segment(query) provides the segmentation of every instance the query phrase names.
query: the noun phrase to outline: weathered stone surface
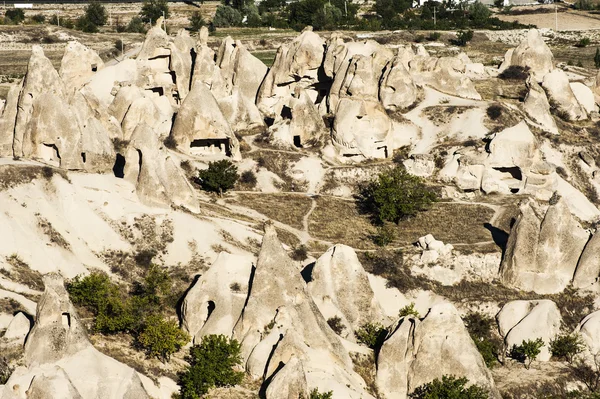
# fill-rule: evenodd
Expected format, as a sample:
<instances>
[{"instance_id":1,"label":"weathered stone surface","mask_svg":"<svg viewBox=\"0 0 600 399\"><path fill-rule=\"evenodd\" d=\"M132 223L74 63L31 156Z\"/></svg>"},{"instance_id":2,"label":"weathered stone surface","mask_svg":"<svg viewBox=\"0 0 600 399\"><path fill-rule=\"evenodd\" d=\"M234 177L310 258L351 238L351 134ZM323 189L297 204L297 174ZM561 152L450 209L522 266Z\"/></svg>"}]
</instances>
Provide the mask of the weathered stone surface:
<instances>
[{"instance_id":1,"label":"weathered stone surface","mask_svg":"<svg viewBox=\"0 0 600 399\"><path fill-rule=\"evenodd\" d=\"M508 50L505 55L504 62L500 67L500 71L504 70L510 66L529 67L533 76L539 83L543 80L545 75L551 72L554 68L554 57L551 51L544 41L540 33L537 29L530 29L525 40L516 48Z\"/></svg>"},{"instance_id":2,"label":"weathered stone surface","mask_svg":"<svg viewBox=\"0 0 600 399\"><path fill-rule=\"evenodd\" d=\"M496 316L498 322L500 333L504 339L508 348L512 348L513 345L521 345L523 341L541 338L545 343L536 359L542 361L547 361L551 359L550 346L550 341L554 339L560 332L562 318L559 310L555 303L549 300L529 301L520 300L508 302Z\"/></svg>"},{"instance_id":3,"label":"weathered stone surface","mask_svg":"<svg viewBox=\"0 0 600 399\"><path fill-rule=\"evenodd\" d=\"M543 127L547 131L554 134L558 134L558 129L555 121L550 112L550 106L548 100L544 91L538 83L530 76L527 81L528 93L523 104L524 109L528 116Z\"/></svg>"},{"instance_id":4,"label":"weathered stone surface","mask_svg":"<svg viewBox=\"0 0 600 399\"><path fill-rule=\"evenodd\" d=\"M404 60L397 55L388 65L383 76L379 93L379 97L383 105L386 110L395 111L401 110L410 106L417 100L418 91L408 71L404 65Z\"/></svg>"},{"instance_id":5,"label":"weathered stone surface","mask_svg":"<svg viewBox=\"0 0 600 399\"><path fill-rule=\"evenodd\" d=\"M305 372L301 361L297 357L292 357L286 365L280 370L276 374L269 384L266 391L266 399L293 399L307 397L309 396Z\"/></svg>"},{"instance_id":6,"label":"weathered stone surface","mask_svg":"<svg viewBox=\"0 0 600 399\"><path fill-rule=\"evenodd\" d=\"M587 243L579 259L573 279L573 284L574 288L589 289L596 287L600 273L600 235L597 231Z\"/></svg>"},{"instance_id":7,"label":"weathered stone surface","mask_svg":"<svg viewBox=\"0 0 600 399\"><path fill-rule=\"evenodd\" d=\"M377 361L377 387L389 399L403 399L416 388L444 375L453 375L459 377L466 377L470 382L487 388L495 399L500 397L490 373L463 323L457 310L452 304L444 303L432 307L422 321L409 317L402 318L382 346Z\"/></svg>"},{"instance_id":8,"label":"weathered stone surface","mask_svg":"<svg viewBox=\"0 0 600 399\"><path fill-rule=\"evenodd\" d=\"M65 48L65 51L61 63L59 74L67 89L70 94L79 89L97 72L104 68L104 63L95 51L76 41L70 41Z\"/></svg>"},{"instance_id":9,"label":"weathered stone surface","mask_svg":"<svg viewBox=\"0 0 600 399\"><path fill-rule=\"evenodd\" d=\"M580 104L571 87L567 76L564 71L556 69L544 76L542 84L548 95L550 101L553 101L560 110L567 113L572 120L584 120L588 118L585 108Z\"/></svg>"}]
</instances>

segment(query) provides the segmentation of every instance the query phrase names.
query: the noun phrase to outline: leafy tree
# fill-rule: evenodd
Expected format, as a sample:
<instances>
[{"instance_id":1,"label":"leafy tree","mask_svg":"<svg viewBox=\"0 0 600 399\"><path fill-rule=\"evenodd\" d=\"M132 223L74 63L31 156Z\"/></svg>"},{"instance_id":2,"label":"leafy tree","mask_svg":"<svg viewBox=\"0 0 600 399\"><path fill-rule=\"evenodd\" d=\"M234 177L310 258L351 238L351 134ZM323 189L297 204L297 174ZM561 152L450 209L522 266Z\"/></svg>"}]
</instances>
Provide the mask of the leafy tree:
<instances>
[{"instance_id":1,"label":"leafy tree","mask_svg":"<svg viewBox=\"0 0 600 399\"><path fill-rule=\"evenodd\" d=\"M356 332L355 330L355 335L358 341L372 349L376 349L380 347L385 339L388 331L379 323L366 323L360 327Z\"/></svg>"},{"instance_id":2,"label":"leafy tree","mask_svg":"<svg viewBox=\"0 0 600 399\"><path fill-rule=\"evenodd\" d=\"M550 341L550 350L553 356L559 358L564 358L570 365L573 361L575 356L582 352L584 349L584 342L579 334L574 333L572 334L562 334Z\"/></svg>"},{"instance_id":3,"label":"leafy tree","mask_svg":"<svg viewBox=\"0 0 600 399\"><path fill-rule=\"evenodd\" d=\"M258 27L262 25L262 20L258 8L255 4L248 4L243 8L242 13L246 16L247 20L246 21L246 25L250 27Z\"/></svg>"},{"instance_id":4,"label":"leafy tree","mask_svg":"<svg viewBox=\"0 0 600 399\"><path fill-rule=\"evenodd\" d=\"M594 58L594 63L596 67L596 68L600 68L600 48L597 48L596 51Z\"/></svg>"},{"instance_id":5,"label":"leafy tree","mask_svg":"<svg viewBox=\"0 0 600 399\"><path fill-rule=\"evenodd\" d=\"M12 9L7 9L5 13L5 17L15 24L19 24L25 20L25 17L23 9L17 8L10 8Z\"/></svg>"},{"instance_id":6,"label":"leafy tree","mask_svg":"<svg viewBox=\"0 0 600 399\"><path fill-rule=\"evenodd\" d=\"M143 22L150 22L155 23L158 19L164 15L165 19L169 17L169 9L167 0L144 0L142 8L140 12L140 16Z\"/></svg>"},{"instance_id":7,"label":"leafy tree","mask_svg":"<svg viewBox=\"0 0 600 399\"><path fill-rule=\"evenodd\" d=\"M212 21L215 27L225 27L238 26L242 24L243 17L239 11L229 6L219 5L217 9Z\"/></svg>"},{"instance_id":8,"label":"leafy tree","mask_svg":"<svg viewBox=\"0 0 600 399\"><path fill-rule=\"evenodd\" d=\"M162 317L158 315L152 315L147 318L141 331L137 338L137 342L141 348L145 350L150 357L158 357L162 362L169 361L171 354L175 353L184 345L188 342L190 338L188 334L180 329L174 321L166 320Z\"/></svg>"},{"instance_id":9,"label":"leafy tree","mask_svg":"<svg viewBox=\"0 0 600 399\"><path fill-rule=\"evenodd\" d=\"M232 386L241 383L245 373L233 370L243 362L240 355L240 344L234 339L230 340L223 335L208 335L203 337L200 345L194 345L190 350L190 354L186 359L190 365L186 371L180 373L179 378L180 391L181 399L198 399L209 391L211 387Z\"/></svg>"},{"instance_id":10,"label":"leafy tree","mask_svg":"<svg viewBox=\"0 0 600 399\"><path fill-rule=\"evenodd\" d=\"M85 18L91 23L97 26L102 26L106 24L107 20L107 13L105 8L100 2L93 0L86 6L85 11Z\"/></svg>"},{"instance_id":11,"label":"leafy tree","mask_svg":"<svg viewBox=\"0 0 600 399\"><path fill-rule=\"evenodd\" d=\"M541 351L541 349L544 345L544 341L540 338L535 339L537 340L523 340L522 345L513 345L510 355L512 358L521 362L525 365L528 370L531 364L537 357Z\"/></svg>"},{"instance_id":12,"label":"leafy tree","mask_svg":"<svg viewBox=\"0 0 600 399\"><path fill-rule=\"evenodd\" d=\"M342 17L342 13L340 9L333 5L326 3L320 8L315 11L312 17L311 24L315 30L328 30L335 29Z\"/></svg>"},{"instance_id":13,"label":"leafy tree","mask_svg":"<svg viewBox=\"0 0 600 399\"><path fill-rule=\"evenodd\" d=\"M471 19L473 27L480 28L485 27L492 13L488 7L480 2L477 1L469 5L468 13L469 11L469 18Z\"/></svg>"},{"instance_id":14,"label":"leafy tree","mask_svg":"<svg viewBox=\"0 0 600 399\"><path fill-rule=\"evenodd\" d=\"M302 30L304 27L313 23L313 17L316 11L322 9L325 4L325 0L300 0L289 4L288 9L288 22L295 30Z\"/></svg>"},{"instance_id":15,"label":"leafy tree","mask_svg":"<svg viewBox=\"0 0 600 399\"><path fill-rule=\"evenodd\" d=\"M32 21L38 24L42 24L46 21L46 17L42 14L37 14L31 17Z\"/></svg>"},{"instance_id":16,"label":"leafy tree","mask_svg":"<svg viewBox=\"0 0 600 399\"><path fill-rule=\"evenodd\" d=\"M409 398L414 399L489 399L489 393L483 388L477 385L472 385L467 388L466 385L468 381L465 377L457 378L453 376L444 375L441 381L436 379L415 389L415 391L409 394Z\"/></svg>"},{"instance_id":17,"label":"leafy tree","mask_svg":"<svg viewBox=\"0 0 600 399\"><path fill-rule=\"evenodd\" d=\"M329 326L337 335L341 335L345 327L342 323L342 319L338 316L337 315L333 317L332 317L327 320L327 322Z\"/></svg>"},{"instance_id":18,"label":"leafy tree","mask_svg":"<svg viewBox=\"0 0 600 399\"><path fill-rule=\"evenodd\" d=\"M195 32L199 31L201 27L206 25L206 23L203 18L200 12L196 11L194 12L193 12L189 20L190 22L190 30L194 32Z\"/></svg>"},{"instance_id":19,"label":"leafy tree","mask_svg":"<svg viewBox=\"0 0 600 399\"><path fill-rule=\"evenodd\" d=\"M420 317L418 312L415 308L414 306L415 306L414 302L411 302L410 304L403 307L399 312L399 317L413 316L417 318L419 318Z\"/></svg>"},{"instance_id":20,"label":"leafy tree","mask_svg":"<svg viewBox=\"0 0 600 399\"><path fill-rule=\"evenodd\" d=\"M396 223L405 218L416 215L417 213L426 209L437 199L437 195L426 186L421 178L410 174L400 165L379 174L378 178L362 188L358 197L359 205L363 211L372 214L377 223L382 223L387 221Z\"/></svg>"},{"instance_id":21,"label":"leafy tree","mask_svg":"<svg viewBox=\"0 0 600 399\"><path fill-rule=\"evenodd\" d=\"M146 33L146 29L145 28L143 19L140 17L133 17L128 24L125 30L128 32L133 33Z\"/></svg>"},{"instance_id":22,"label":"leafy tree","mask_svg":"<svg viewBox=\"0 0 600 399\"><path fill-rule=\"evenodd\" d=\"M226 191L233 188L239 177L236 166L230 160L219 160L221 161L210 162L208 169L198 171L198 182L204 190L208 191L217 192L220 196Z\"/></svg>"},{"instance_id":23,"label":"leafy tree","mask_svg":"<svg viewBox=\"0 0 600 399\"><path fill-rule=\"evenodd\" d=\"M98 26L91 21L85 16L81 16L83 17L78 18L76 25L77 29L87 33L94 33L98 32Z\"/></svg>"}]
</instances>

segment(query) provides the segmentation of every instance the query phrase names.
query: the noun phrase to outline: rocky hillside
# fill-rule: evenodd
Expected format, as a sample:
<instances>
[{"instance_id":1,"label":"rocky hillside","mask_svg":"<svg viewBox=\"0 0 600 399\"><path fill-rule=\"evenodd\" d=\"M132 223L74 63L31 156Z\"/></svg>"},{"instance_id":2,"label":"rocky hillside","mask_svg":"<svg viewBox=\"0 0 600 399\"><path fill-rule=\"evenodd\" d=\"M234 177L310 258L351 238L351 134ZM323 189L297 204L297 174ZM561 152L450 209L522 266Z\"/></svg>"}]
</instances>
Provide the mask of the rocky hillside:
<instances>
[{"instance_id":1,"label":"rocky hillside","mask_svg":"<svg viewBox=\"0 0 600 399\"><path fill-rule=\"evenodd\" d=\"M457 383L465 388L456 397L498 398L587 397L600 388L598 308L600 188L599 127L600 82L593 71L557 63L539 30L515 33L521 43L507 51L499 67L471 61L482 53L433 43L427 46L396 41L353 40L338 32L324 39L308 27L292 41L279 47L271 68L250 53L242 41L224 38L216 51L209 45L208 33L167 35L157 23L148 33L137 57L108 65L92 50L74 40L67 46L58 72L39 46L34 46L24 79L12 88L0 109L0 346L0 398L170 398L180 392L181 397L296 399L421 398L438 384ZM437 200L410 216L378 226L359 204L365 183L389 177L392 169L405 179L399 190L423 189ZM207 174L217 165L235 166L241 177L235 184L210 193ZM222 373L229 352L202 352L225 342L234 354Z\"/></svg>"}]
</instances>

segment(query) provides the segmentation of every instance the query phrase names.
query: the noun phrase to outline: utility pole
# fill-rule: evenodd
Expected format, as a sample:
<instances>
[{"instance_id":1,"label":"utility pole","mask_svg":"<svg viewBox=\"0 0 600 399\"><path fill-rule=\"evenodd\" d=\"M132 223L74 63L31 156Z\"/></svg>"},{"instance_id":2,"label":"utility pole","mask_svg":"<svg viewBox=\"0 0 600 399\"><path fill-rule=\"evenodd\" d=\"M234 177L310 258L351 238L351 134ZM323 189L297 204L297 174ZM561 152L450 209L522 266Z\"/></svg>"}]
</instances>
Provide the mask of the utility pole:
<instances>
[{"instance_id":1,"label":"utility pole","mask_svg":"<svg viewBox=\"0 0 600 399\"><path fill-rule=\"evenodd\" d=\"M438 8L434 7L433 19L434 21L434 28L436 25L436 9Z\"/></svg>"},{"instance_id":2,"label":"utility pole","mask_svg":"<svg viewBox=\"0 0 600 399\"><path fill-rule=\"evenodd\" d=\"M60 11L57 11L57 26L60 27Z\"/></svg>"},{"instance_id":3,"label":"utility pole","mask_svg":"<svg viewBox=\"0 0 600 399\"><path fill-rule=\"evenodd\" d=\"M164 29L165 33L167 31L166 22L165 16L165 12L163 10L162 14L163 16L163 21Z\"/></svg>"},{"instance_id":4,"label":"utility pole","mask_svg":"<svg viewBox=\"0 0 600 399\"><path fill-rule=\"evenodd\" d=\"M558 32L558 8L555 2L555 31Z\"/></svg>"},{"instance_id":5,"label":"utility pole","mask_svg":"<svg viewBox=\"0 0 600 399\"><path fill-rule=\"evenodd\" d=\"M112 26L112 12L113 11L109 10L109 26Z\"/></svg>"}]
</instances>

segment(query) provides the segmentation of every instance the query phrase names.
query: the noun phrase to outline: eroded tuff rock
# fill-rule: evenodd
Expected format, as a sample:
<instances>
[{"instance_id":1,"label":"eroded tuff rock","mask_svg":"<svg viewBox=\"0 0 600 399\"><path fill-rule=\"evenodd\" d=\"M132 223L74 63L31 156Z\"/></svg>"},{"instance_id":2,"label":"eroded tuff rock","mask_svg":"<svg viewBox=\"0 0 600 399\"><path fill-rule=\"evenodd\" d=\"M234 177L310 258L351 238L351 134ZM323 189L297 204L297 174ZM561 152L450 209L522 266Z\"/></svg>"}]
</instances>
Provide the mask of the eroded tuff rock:
<instances>
[{"instance_id":1,"label":"eroded tuff rock","mask_svg":"<svg viewBox=\"0 0 600 399\"><path fill-rule=\"evenodd\" d=\"M529 68L534 78L539 82L543 80L544 76L554 70L554 57L551 51L544 41L540 33L537 29L530 29L526 38L515 49L511 49L506 52L503 63L500 67L500 72L511 66L519 66Z\"/></svg>"},{"instance_id":2,"label":"eroded tuff rock","mask_svg":"<svg viewBox=\"0 0 600 399\"><path fill-rule=\"evenodd\" d=\"M558 109L568 114L571 120L584 120L588 118L585 108L580 104L571 87L567 76L564 71L556 69L544 75L543 81L542 85L548 94L549 100L554 102Z\"/></svg>"},{"instance_id":3,"label":"eroded tuff rock","mask_svg":"<svg viewBox=\"0 0 600 399\"><path fill-rule=\"evenodd\" d=\"M21 398L89 398L94 399L149 398L136 371L97 351L91 344L63 285L62 278L55 274L49 274L44 277L45 291L37 305L36 320L25 345L25 367L21 366L16 369L7 382L0 397L8 399Z\"/></svg>"},{"instance_id":4,"label":"eroded tuff rock","mask_svg":"<svg viewBox=\"0 0 600 399\"><path fill-rule=\"evenodd\" d=\"M70 41L65 48L65 51L61 63L59 74L66 87L68 92L72 93L82 87L93 75L104 67L104 63L97 53L76 41Z\"/></svg>"},{"instance_id":5,"label":"eroded tuff rock","mask_svg":"<svg viewBox=\"0 0 600 399\"><path fill-rule=\"evenodd\" d=\"M407 317L401 318L384 343L378 355L376 383L380 392L390 399L404 399L416 388L444 375L453 375L457 377L466 377L470 382L487 388L495 399L500 397L491 374L464 325L455 307L448 303L442 303L431 308L423 320Z\"/></svg>"},{"instance_id":6,"label":"eroded tuff rock","mask_svg":"<svg viewBox=\"0 0 600 399\"><path fill-rule=\"evenodd\" d=\"M387 324L381 308L374 295L366 273L361 265L355 252L352 248L345 245L338 244L328 249L316 262L312 271L312 278L308 285L309 292L317 305L322 315L327 319L334 317L339 317L344 328L341 336L351 341L355 341L354 332L367 322Z\"/></svg>"},{"instance_id":7,"label":"eroded tuff rock","mask_svg":"<svg viewBox=\"0 0 600 399\"><path fill-rule=\"evenodd\" d=\"M572 280L580 257L584 247L589 239L589 235L572 216L564 199L560 198L545 210L532 201L527 201L521 204L520 213L511 230L502 262L500 268L500 277L504 284L527 291L534 291L538 293L554 293L562 291Z\"/></svg>"},{"instance_id":8,"label":"eroded tuff rock","mask_svg":"<svg viewBox=\"0 0 600 399\"><path fill-rule=\"evenodd\" d=\"M592 365L594 365L594 358L598 359L600 355L600 311L596 311L586 316L579 324L575 330L575 333L578 333L584 341L586 347L584 353L586 360Z\"/></svg>"},{"instance_id":9,"label":"eroded tuff rock","mask_svg":"<svg viewBox=\"0 0 600 399\"><path fill-rule=\"evenodd\" d=\"M253 267L252 260L242 256L221 252L209 270L203 274L188 292L182 304L182 310L183 328L189 332L196 342L200 340L202 336L209 334L219 334L230 335L243 309L248 293L250 278Z\"/></svg>"},{"instance_id":10,"label":"eroded tuff rock","mask_svg":"<svg viewBox=\"0 0 600 399\"><path fill-rule=\"evenodd\" d=\"M360 377L352 372L351 360L339 337L332 331L309 294L297 264L289 258L278 239L274 226L267 225L258 259L249 297L240 318L235 327L233 336L241 342L243 359L247 372L256 378L260 377L271 378L282 365L288 365L293 356L297 357L304 369L309 388L317 387L322 391L334 390L334 398L366 398L371 397L364 390L364 383Z\"/></svg>"},{"instance_id":11,"label":"eroded tuff rock","mask_svg":"<svg viewBox=\"0 0 600 399\"><path fill-rule=\"evenodd\" d=\"M551 359L550 346L550 341L554 339L560 332L562 318L559 309L553 301L549 300L530 301L520 300L508 302L503 307L496 317L498 322L500 333L504 339L508 349L515 345L521 345L524 340L535 340L540 338L545 342L536 360L547 361Z\"/></svg>"},{"instance_id":12,"label":"eroded tuff rock","mask_svg":"<svg viewBox=\"0 0 600 399\"><path fill-rule=\"evenodd\" d=\"M546 94L539 84L530 76L527 81L528 93L523 104L523 108L529 117L542 126L544 130L554 134L558 134L558 129L554 118L550 112L550 105L546 96Z\"/></svg>"}]
</instances>

